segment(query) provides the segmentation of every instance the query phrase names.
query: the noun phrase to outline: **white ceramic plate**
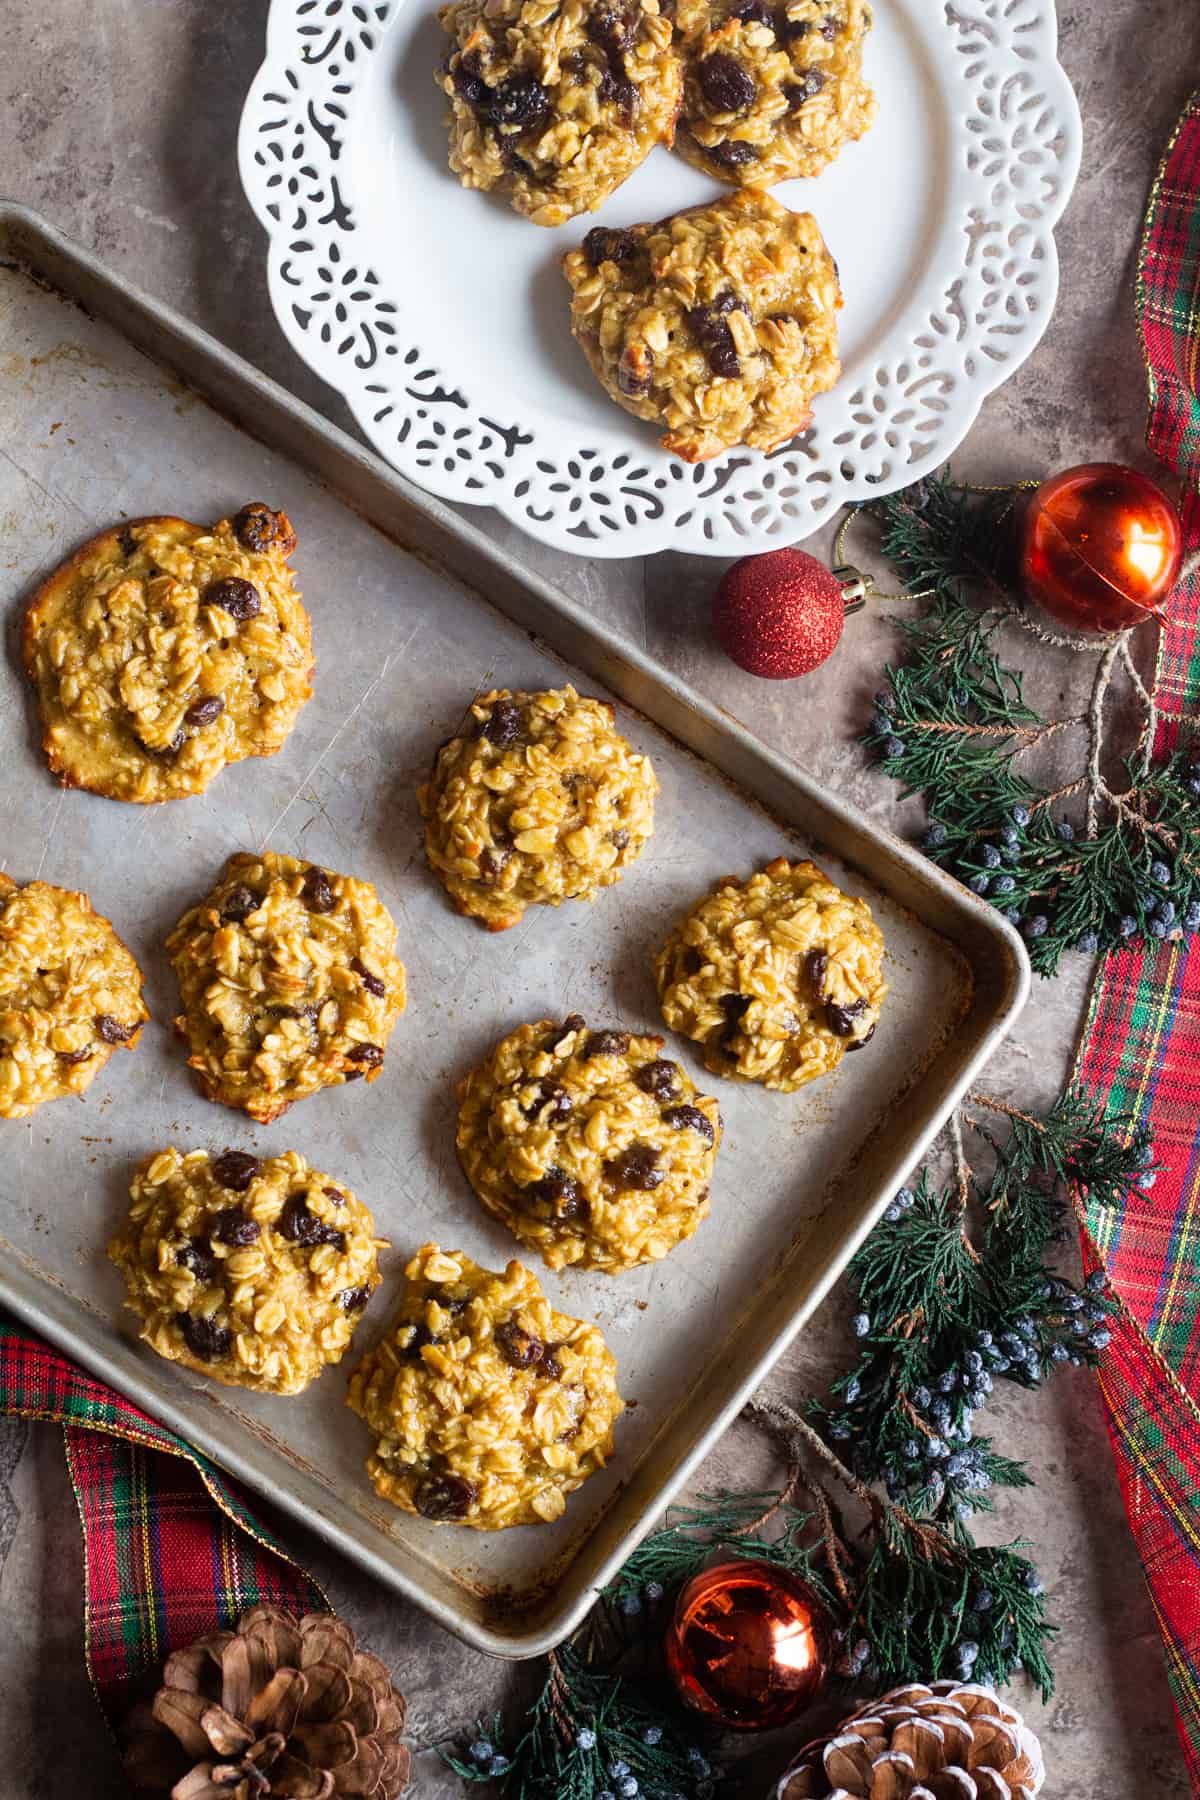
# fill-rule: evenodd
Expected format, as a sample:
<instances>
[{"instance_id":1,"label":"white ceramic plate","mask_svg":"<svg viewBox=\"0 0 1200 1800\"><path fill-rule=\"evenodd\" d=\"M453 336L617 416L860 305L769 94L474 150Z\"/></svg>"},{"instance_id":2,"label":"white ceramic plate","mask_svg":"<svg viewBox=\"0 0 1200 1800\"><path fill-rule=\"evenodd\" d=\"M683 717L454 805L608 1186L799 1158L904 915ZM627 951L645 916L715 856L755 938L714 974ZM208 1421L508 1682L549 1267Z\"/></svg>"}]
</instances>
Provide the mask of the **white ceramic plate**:
<instances>
[{"instance_id":1,"label":"white ceramic plate","mask_svg":"<svg viewBox=\"0 0 1200 1800\"><path fill-rule=\"evenodd\" d=\"M740 450L692 467L658 449L655 432L609 402L568 333L568 292L557 260L595 222L618 225L661 216L722 192L674 154L660 148L598 213L551 231L527 223L498 198L462 189L447 168L442 96L432 77L446 41L425 0L271 0L266 57L245 103L238 146L242 184L269 236L269 286L276 314L293 347L348 403L370 442L400 471L442 498L493 506L544 542L590 556L638 555L666 547L728 555L802 540L842 503L898 489L941 462L958 446L986 397L1028 356L1048 322L1058 286L1053 230L1078 172L1082 132L1075 97L1057 60L1054 0L877 0L866 68L881 100L877 124L821 176L776 188L783 202L815 213L843 274L842 382L816 402L814 428L770 457Z\"/></svg>"}]
</instances>

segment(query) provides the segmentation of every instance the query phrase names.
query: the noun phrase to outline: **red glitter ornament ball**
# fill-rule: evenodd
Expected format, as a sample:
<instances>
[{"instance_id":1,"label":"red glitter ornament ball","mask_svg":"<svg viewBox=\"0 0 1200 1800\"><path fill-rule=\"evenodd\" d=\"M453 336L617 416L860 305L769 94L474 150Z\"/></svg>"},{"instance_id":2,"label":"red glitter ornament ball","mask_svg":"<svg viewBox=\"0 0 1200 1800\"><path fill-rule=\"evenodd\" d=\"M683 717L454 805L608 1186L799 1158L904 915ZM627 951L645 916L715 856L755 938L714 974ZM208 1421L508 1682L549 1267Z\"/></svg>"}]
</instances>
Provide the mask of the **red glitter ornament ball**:
<instances>
[{"instance_id":1,"label":"red glitter ornament ball","mask_svg":"<svg viewBox=\"0 0 1200 1800\"><path fill-rule=\"evenodd\" d=\"M1071 468L1043 483L1033 494L1025 516L1020 553L1020 576L1027 593L1051 616L1068 627L1110 633L1135 625L1161 610L1179 575L1182 557L1182 531L1178 512L1166 494L1144 475L1120 464L1095 463Z\"/></svg>"},{"instance_id":2,"label":"red glitter ornament ball","mask_svg":"<svg viewBox=\"0 0 1200 1800\"><path fill-rule=\"evenodd\" d=\"M827 1679L831 1638L830 1616L813 1589L784 1568L754 1559L736 1559L711 1566L686 1583L679 1593L665 1643L668 1668L682 1703L723 1728L746 1731L770 1729L785 1723L822 1690Z\"/></svg>"},{"instance_id":3,"label":"red glitter ornament ball","mask_svg":"<svg viewBox=\"0 0 1200 1800\"><path fill-rule=\"evenodd\" d=\"M830 656L841 638L847 607L846 591L841 580L814 557L798 549L788 548L742 559L726 572L718 587L713 606L713 621L720 644L732 661L753 675L771 679L788 679L811 672Z\"/></svg>"}]
</instances>

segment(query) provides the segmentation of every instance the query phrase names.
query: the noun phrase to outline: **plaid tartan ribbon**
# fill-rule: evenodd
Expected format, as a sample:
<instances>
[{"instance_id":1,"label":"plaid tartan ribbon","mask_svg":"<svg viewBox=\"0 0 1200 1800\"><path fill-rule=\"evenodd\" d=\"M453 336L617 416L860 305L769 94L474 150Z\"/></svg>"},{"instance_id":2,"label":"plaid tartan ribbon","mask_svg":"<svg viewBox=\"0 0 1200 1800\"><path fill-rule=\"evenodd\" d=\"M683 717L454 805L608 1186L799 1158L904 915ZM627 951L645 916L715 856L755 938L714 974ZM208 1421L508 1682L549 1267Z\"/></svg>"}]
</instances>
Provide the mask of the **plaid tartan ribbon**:
<instances>
[{"instance_id":1,"label":"plaid tartan ribbon","mask_svg":"<svg viewBox=\"0 0 1200 1800\"><path fill-rule=\"evenodd\" d=\"M1200 1795L1200 937L1108 955L1096 980L1079 1052L1078 1079L1114 1113L1129 1112L1150 1131L1160 1169L1151 1194L1117 1214L1084 1203L1084 1256L1104 1263L1124 1307L1100 1372L1107 1421L1128 1517L1163 1637L1180 1738L1193 1792ZM1152 190L1139 261L1136 306L1149 383L1148 446L1182 478L1185 537L1189 551L1200 548L1200 92L1196 93L1176 128ZM1155 751L1160 756L1174 748L1184 721L1200 716L1200 573L1194 573L1177 588L1160 640L1155 689L1159 720Z\"/></svg>"},{"instance_id":2,"label":"plaid tartan ribbon","mask_svg":"<svg viewBox=\"0 0 1200 1800\"><path fill-rule=\"evenodd\" d=\"M169 1652L218 1627L228 1627L248 1607L263 1601L301 1612L327 1608L326 1596L255 1517L238 1487L199 1452L54 1350L0 1314L0 1410L23 1417L60 1422L83 1531L85 1566L85 1647L92 1686L110 1718L123 1716L145 1673L156 1669Z\"/></svg>"}]
</instances>

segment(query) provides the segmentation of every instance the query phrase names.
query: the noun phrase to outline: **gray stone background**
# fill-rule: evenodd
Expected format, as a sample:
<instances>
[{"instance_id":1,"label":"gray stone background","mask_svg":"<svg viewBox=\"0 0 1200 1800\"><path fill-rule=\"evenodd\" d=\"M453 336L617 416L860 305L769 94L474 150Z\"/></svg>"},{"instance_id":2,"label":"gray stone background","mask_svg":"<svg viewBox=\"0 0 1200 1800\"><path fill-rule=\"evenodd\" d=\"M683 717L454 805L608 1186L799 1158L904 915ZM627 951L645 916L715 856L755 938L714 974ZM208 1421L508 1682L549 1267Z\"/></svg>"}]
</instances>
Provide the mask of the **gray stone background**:
<instances>
[{"instance_id":1,"label":"gray stone background","mask_svg":"<svg viewBox=\"0 0 1200 1800\"><path fill-rule=\"evenodd\" d=\"M274 323L265 293L263 241L238 186L234 152L239 107L263 45L267 0L5 0L0 83L0 192L33 205L136 282L176 306L344 425L343 407L291 354ZM1063 282L1057 313L1038 352L988 405L955 464L974 479L1009 479L1103 456L1148 465L1141 442L1144 388L1130 305L1137 231L1152 170L1199 66L1200 16L1193 0L1062 0L1062 55L1080 98L1087 132L1083 175L1059 238ZM1000 1447L1026 1457L1037 1488L1001 1502L993 1532L1032 1540L1061 1630L1052 1703L1014 1693L1045 1738L1050 1800L1142 1793L1178 1800L1187 1795L1154 1620L1124 1520L1094 1381L1081 1370L1062 1375L1040 1396L1002 1389L988 1417ZM0 1788L5 1800L108 1800L125 1792L112 1746L89 1691L82 1652L81 1541L56 1429L0 1419ZM705 618L717 567L700 557L588 564L522 543L526 556L767 738L892 823L917 819L848 747L895 640L885 607L854 619L838 655L802 685L760 683L730 667L712 645ZM529 1690L527 1676L466 1649L291 1525L288 1538L368 1644L390 1662L411 1703L413 1743L426 1746L466 1717ZM1039 984L1025 1016L989 1072L986 1086L1035 1106L1051 1100L1068 1066L1091 971L1077 958L1055 984ZM845 1309L836 1295L774 1375L780 1393L819 1386L846 1358ZM772 1459L753 1432L735 1427L703 1468L702 1486L771 1478ZM751 1800L781 1764L795 1732L755 1746L739 1788ZM425 1800L465 1792L431 1754L417 1754L414 1791ZM1038 698L1071 702L1085 676L1067 664L1036 671Z\"/></svg>"}]
</instances>

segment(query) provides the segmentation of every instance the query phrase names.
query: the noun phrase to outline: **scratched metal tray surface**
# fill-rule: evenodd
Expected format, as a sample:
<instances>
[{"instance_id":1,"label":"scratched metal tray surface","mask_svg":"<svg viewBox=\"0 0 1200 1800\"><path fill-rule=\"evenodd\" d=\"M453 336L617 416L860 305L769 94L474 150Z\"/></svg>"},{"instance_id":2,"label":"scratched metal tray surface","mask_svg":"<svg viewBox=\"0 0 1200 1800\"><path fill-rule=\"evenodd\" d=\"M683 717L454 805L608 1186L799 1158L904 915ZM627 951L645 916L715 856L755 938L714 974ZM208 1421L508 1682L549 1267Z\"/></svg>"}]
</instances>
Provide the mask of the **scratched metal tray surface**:
<instances>
[{"instance_id":1,"label":"scratched metal tray surface","mask_svg":"<svg viewBox=\"0 0 1200 1800\"><path fill-rule=\"evenodd\" d=\"M1018 939L992 911L762 744L468 526L212 340L142 296L22 208L0 208L0 589L8 634L0 687L0 868L87 891L144 967L152 1019L135 1054L116 1056L79 1103L62 1101L0 1128L0 1301L471 1643L504 1656L533 1655L565 1634L813 1310L1024 1002L1029 974ZM828 1079L789 1097L711 1080L684 1042L670 1048L721 1102L726 1125L708 1222L665 1262L617 1277L537 1270L555 1304L604 1327L628 1401L611 1464L572 1498L560 1523L487 1536L409 1519L375 1497L363 1474L366 1430L342 1403L349 1366L386 1326L410 1251L429 1238L501 1267L516 1246L477 1206L454 1159L454 1083L501 1033L527 1019L579 1010L591 1020L654 1030L658 1021L649 965L667 921L727 870L746 871L777 853L814 853L839 882L867 897L885 933L890 994L874 1044ZM124 515L171 512L208 522L253 497L287 508L300 533L297 566L319 653L314 697L279 756L229 769L202 798L142 809L55 787L42 762L16 651L16 626L27 591L84 537ZM177 1370L140 1345L104 1246L122 1213L133 1162L165 1145L298 1150L358 1191L393 1247L350 1356L298 1399L257 1398ZM410 990L380 1081L319 1094L265 1129L199 1098L169 1027L177 1000L162 944L173 921L212 881L230 851L270 846L373 881L397 921ZM572 681L615 698L624 731L652 756L662 784L654 836L640 862L594 904L535 910L500 937L454 915L423 861L414 788L475 690L494 683L533 688Z\"/></svg>"}]
</instances>

